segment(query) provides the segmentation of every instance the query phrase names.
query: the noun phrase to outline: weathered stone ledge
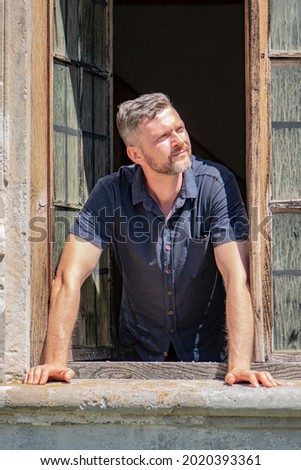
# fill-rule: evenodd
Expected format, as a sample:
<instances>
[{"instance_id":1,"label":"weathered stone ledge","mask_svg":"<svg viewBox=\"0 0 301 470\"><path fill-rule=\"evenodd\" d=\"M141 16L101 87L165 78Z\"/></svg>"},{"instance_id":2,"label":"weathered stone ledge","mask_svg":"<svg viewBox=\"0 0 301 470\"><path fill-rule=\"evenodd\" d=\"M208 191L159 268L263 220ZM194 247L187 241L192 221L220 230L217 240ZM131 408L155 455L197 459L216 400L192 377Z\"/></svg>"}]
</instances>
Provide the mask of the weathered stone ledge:
<instances>
[{"instance_id":1,"label":"weathered stone ledge","mask_svg":"<svg viewBox=\"0 0 301 470\"><path fill-rule=\"evenodd\" d=\"M33 386L14 383L0 386L0 449L191 449L299 449L301 440L301 381L285 381L283 386L271 389L260 388L256 389L246 385L227 386L222 380L154 380L108 379L88 380L78 379L69 384L54 383L43 386Z\"/></svg>"},{"instance_id":2,"label":"weathered stone ledge","mask_svg":"<svg viewBox=\"0 0 301 470\"><path fill-rule=\"evenodd\" d=\"M256 389L248 385L227 386L223 381L215 380L113 380L73 380L71 384L55 383L50 383L44 386L37 386L18 384L9 384L0 386L0 421L7 419L9 415L19 414L19 419L25 411L41 416L45 413L56 422L56 415L62 412L67 413L69 422L88 421L94 422L109 415L113 416L162 415L194 417L209 416L219 416L254 417L301 418L301 381L285 381L282 387L269 389L262 387Z\"/></svg>"}]
</instances>

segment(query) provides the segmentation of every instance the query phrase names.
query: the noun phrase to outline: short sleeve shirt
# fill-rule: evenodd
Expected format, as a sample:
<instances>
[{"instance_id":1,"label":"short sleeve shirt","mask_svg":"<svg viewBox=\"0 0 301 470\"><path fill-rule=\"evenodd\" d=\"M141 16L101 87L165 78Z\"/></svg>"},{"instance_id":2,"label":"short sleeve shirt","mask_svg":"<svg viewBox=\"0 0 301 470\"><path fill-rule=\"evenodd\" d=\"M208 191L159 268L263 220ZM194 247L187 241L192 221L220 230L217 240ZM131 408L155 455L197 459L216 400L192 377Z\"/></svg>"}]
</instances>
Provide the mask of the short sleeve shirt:
<instances>
[{"instance_id":1,"label":"short sleeve shirt","mask_svg":"<svg viewBox=\"0 0 301 470\"><path fill-rule=\"evenodd\" d=\"M120 341L124 348L132 349L142 361L164 361L172 344L181 361L223 361L225 357L225 288L214 258L214 248L224 243L247 239L249 226L245 208L235 179L232 173L223 166L192 156L192 167L184 172L182 188L175 202L171 216L167 219L147 191L142 170L139 165L122 166L118 171L99 180L71 230L76 235L102 248L109 243L113 246L115 257L123 276L123 287L119 326Z\"/></svg>"}]
</instances>

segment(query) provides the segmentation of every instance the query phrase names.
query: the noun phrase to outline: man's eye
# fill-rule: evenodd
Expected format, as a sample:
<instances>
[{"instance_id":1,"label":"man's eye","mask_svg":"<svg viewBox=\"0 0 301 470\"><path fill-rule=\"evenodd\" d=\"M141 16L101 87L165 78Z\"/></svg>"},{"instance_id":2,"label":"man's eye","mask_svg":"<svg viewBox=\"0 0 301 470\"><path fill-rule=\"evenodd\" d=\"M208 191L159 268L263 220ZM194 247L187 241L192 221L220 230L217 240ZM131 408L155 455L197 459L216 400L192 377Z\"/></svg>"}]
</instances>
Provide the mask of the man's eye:
<instances>
[{"instance_id":1,"label":"man's eye","mask_svg":"<svg viewBox=\"0 0 301 470\"><path fill-rule=\"evenodd\" d=\"M165 134L161 135L158 139L158 141L166 139L168 136L168 134Z\"/></svg>"},{"instance_id":2,"label":"man's eye","mask_svg":"<svg viewBox=\"0 0 301 470\"><path fill-rule=\"evenodd\" d=\"M177 132L184 132L185 129L184 126L179 126L181 127L177 128Z\"/></svg>"}]
</instances>

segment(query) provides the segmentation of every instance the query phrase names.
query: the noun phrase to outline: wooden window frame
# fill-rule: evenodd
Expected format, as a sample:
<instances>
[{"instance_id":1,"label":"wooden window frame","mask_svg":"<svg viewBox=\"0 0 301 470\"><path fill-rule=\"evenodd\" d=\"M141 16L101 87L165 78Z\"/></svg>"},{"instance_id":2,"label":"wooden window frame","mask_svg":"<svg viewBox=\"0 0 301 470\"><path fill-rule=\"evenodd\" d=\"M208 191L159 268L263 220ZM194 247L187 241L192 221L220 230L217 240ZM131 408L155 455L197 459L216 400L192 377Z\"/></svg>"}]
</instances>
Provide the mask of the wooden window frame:
<instances>
[{"instance_id":1,"label":"wooden window frame","mask_svg":"<svg viewBox=\"0 0 301 470\"><path fill-rule=\"evenodd\" d=\"M53 239L53 275L54 275L59 256L59 251L68 228L65 223L61 232L60 220L64 222L65 217L73 219L82 207L89 191L100 177L112 172L113 160L111 140L112 136L112 75L111 32L112 4L104 0L91 0L85 3L83 0L65 1L61 3L61 8L66 11L62 16L64 33L60 28L60 0L52 0L54 8L53 12L53 48L52 52L53 64L53 138L55 143L56 135L65 138L68 134L72 139L76 138L78 152L75 166L66 171L66 167L72 160L72 154L67 149L60 155L59 145L54 144L52 159L54 181L51 189L51 203ZM70 360L90 360L99 361L111 358L113 353L115 325L114 316L109 314L114 309L113 294L112 251L110 247L102 256L92 275L85 282L81 291L81 300L76 324L73 333ZM70 74L77 83L71 85L75 107L77 111L77 121L71 125L66 118L68 95L64 96L65 104L64 112L66 121L57 120L57 91L58 79L55 72L59 69L64 70L63 74ZM105 29L97 28L98 33L102 31L100 56L96 56L96 10L89 13L92 24L87 23L83 11L87 8L98 8L98 19L105 24ZM78 174L72 181L78 180L78 187L71 197L67 190L64 195L64 190L68 188L68 177L76 167ZM106 90L102 96L104 104L97 115L96 111L97 105L92 96L97 93ZM95 158L94 147L101 141L106 148L101 159ZM91 110L86 107L87 88L91 97ZM57 175L65 175L61 189L57 184ZM68 30L75 34L77 43L70 41ZM89 29L91 42L87 50L86 35ZM75 15L76 21L73 25L69 22ZM61 43L63 32L65 45ZM72 2L72 13L68 13ZM88 82L91 87L87 87Z\"/></svg>"},{"instance_id":2,"label":"wooden window frame","mask_svg":"<svg viewBox=\"0 0 301 470\"><path fill-rule=\"evenodd\" d=\"M257 369L269 369L276 377L301 378L300 354L287 356L271 354L271 334L273 325L272 310L271 265L271 244L270 237L265 237L258 233L258 226L270 213L270 208L267 202L271 193L270 169L271 161L270 94L270 58L268 41L269 35L269 0L245 0L246 91L246 133L247 201L251 225L250 268L250 286L255 318L254 360ZM43 217L49 238L37 243L32 243L31 294L32 309L31 324L31 364L37 364L42 360L47 323L49 294L52 280L51 269L48 260L52 257L50 225L50 212L53 182L52 105L53 101L52 64L52 25L53 0L44 3L38 13L33 8L32 27L32 56L31 69L35 79L32 90L32 111L31 118L32 132L31 193L31 217ZM226 365L215 363L168 363L72 362L72 366L81 378L213 378L223 378L226 370ZM268 236L270 228L266 226Z\"/></svg>"},{"instance_id":3,"label":"wooden window frame","mask_svg":"<svg viewBox=\"0 0 301 470\"><path fill-rule=\"evenodd\" d=\"M52 135L52 91L53 87L52 80L52 14L53 2L42 2L39 9L32 7L31 28L32 33L31 54L31 64L30 62L32 80L31 97L31 185L30 226L32 230L31 249L31 310L30 351L31 364L40 363L43 353L46 333L48 314L48 302L51 286L51 269L49 261L52 255L51 250L51 237L49 219L51 203L52 171L52 160L51 156L53 152ZM41 236L36 237L36 227L41 229Z\"/></svg>"},{"instance_id":4,"label":"wooden window frame","mask_svg":"<svg viewBox=\"0 0 301 470\"><path fill-rule=\"evenodd\" d=\"M250 0L245 2L246 59L247 121L247 183L248 205L251 227L250 268L251 290L255 319L254 359L256 362L285 363L295 363L296 367L300 369L301 353L277 353L272 351L273 316L272 265L272 228L270 223L264 228L266 237L258 233L257 229L261 222L267 220L274 213L288 209L288 205L283 201L273 201L271 180L272 154L271 98L270 94L271 78L271 61L280 57L285 58L300 58L301 54L274 54L269 51L270 0ZM300 211L300 205L288 204L291 211Z\"/></svg>"}]
</instances>

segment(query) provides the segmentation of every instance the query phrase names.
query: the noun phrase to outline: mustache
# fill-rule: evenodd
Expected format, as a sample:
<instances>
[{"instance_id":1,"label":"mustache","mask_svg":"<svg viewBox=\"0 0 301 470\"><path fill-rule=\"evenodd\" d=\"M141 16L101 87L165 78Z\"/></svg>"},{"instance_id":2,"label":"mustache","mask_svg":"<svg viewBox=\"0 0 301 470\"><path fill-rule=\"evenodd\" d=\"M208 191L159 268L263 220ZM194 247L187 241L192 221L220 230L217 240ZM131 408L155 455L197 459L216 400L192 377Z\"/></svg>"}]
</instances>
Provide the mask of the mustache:
<instances>
[{"instance_id":1,"label":"mustache","mask_svg":"<svg viewBox=\"0 0 301 470\"><path fill-rule=\"evenodd\" d=\"M178 155L180 153L185 150L186 151L188 151L188 145L184 144L183 144L181 148L178 148L169 155L172 157Z\"/></svg>"}]
</instances>

